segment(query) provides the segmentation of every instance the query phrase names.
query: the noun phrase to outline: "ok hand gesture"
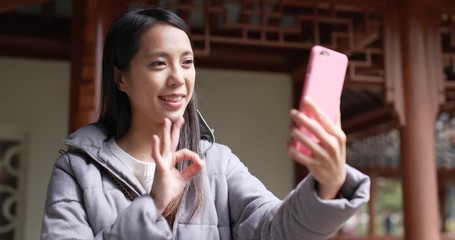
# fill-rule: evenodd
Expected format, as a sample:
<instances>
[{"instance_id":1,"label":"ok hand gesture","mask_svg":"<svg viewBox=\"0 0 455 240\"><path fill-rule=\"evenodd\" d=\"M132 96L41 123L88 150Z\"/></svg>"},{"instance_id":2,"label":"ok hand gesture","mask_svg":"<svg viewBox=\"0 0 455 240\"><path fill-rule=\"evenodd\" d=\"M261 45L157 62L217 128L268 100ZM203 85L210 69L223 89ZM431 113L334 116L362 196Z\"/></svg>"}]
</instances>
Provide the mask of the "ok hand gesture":
<instances>
[{"instance_id":1,"label":"ok hand gesture","mask_svg":"<svg viewBox=\"0 0 455 240\"><path fill-rule=\"evenodd\" d=\"M157 210L157 216L161 215L168 204L182 193L186 185L192 177L196 176L203 166L203 163L198 154L187 149L183 149L176 151L179 141L180 131L184 121L183 117L181 117L172 124L170 120L165 117L161 139L156 135L153 136L152 151L152 157L156 163L156 167L153 185L151 191L151 195L154 199ZM183 160L191 160L191 164L181 172L175 167L178 162Z\"/></svg>"}]
</instances>

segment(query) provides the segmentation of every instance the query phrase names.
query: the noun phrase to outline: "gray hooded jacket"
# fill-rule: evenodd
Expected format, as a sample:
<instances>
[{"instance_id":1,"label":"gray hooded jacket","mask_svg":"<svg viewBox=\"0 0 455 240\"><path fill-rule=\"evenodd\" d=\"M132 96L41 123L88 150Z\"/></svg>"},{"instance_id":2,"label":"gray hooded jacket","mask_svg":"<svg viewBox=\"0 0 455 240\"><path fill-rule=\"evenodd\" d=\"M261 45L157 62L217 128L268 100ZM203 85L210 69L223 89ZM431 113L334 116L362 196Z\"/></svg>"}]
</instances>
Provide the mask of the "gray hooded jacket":
<instances>
[{"instance_id":1,"label":"gray hooded jacket","mask_svg":"<svg viewBox=\"0 0 455 240\"><path fill-rule=\"evenodd\" d=\"M71 134L64 143L76 149L61 154L55 163L48 189L43 220L41 239L176 239L180 240L253 239L295 239L311 240L326 239L336 232L347 219L351 217L360 206L368 201L370 182L367 176L347 165L347 179L341 190L339 199L331 200L320 200L315 192L315 179L310 175L300 182L296 188L281 201L268 191L260 181L249 173L247 169L227 147L213 142L213 135L205 122L201 121L202 132L201 147L204 151L203 160L205 164L201 172L204 199L199 211L191 219L191 209L194 193L190 191L183 197L172 230L163 216L157 217L153 198L145 190L134 175L120 160L115 158L106 145L107 135L104 128L99 124L88 125Z\"/></svg>"}]
</instances>

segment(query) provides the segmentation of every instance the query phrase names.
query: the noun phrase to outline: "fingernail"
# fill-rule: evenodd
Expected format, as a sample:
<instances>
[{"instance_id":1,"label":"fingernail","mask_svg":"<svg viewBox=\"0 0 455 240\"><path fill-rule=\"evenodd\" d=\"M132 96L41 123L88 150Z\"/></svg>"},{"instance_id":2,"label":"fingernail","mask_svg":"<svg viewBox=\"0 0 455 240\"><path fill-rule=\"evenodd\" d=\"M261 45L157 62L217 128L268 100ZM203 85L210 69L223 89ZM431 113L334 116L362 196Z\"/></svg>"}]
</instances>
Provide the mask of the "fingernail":
<instances>
[{"instance_id":1,"label":"fingernail","mask_svg":"<svg viewBox=\"0 0 455 240\"><path fill-rule=\"evenodd\" d=\"M298 114L298 110L294 109L293 109L290 111L291 115L297 115Z\"/></svg>"}]
</instances>

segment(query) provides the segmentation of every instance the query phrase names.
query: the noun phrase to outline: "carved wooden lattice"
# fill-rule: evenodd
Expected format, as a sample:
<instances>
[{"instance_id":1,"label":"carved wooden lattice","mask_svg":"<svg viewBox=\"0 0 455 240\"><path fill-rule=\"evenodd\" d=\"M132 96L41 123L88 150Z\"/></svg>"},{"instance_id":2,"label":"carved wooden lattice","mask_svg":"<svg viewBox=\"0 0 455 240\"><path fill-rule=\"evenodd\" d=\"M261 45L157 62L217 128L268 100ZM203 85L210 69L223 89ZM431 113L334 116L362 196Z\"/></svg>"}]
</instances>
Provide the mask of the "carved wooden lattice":
<instances>
[{"instance_id":1,"label":"carved wooden lattice","mask_svg":"<svg viewBox=\"0 0 455 240\"><path fill-rule=\"evenodd\" d=\"M441 25L440 32L441 32L443 65L444 69L444 74L446 86L448 91L446 95L449 101L455 99L455 38L455 14L441 14Z\"/></svg>"},{"instance_id":2,"label":"carved wooden lattice","mask_svg":"<svg viewBox=\"0 0 455 240\"><path fill-rule=\"evenodd\" d=\"M374 135L363 137L361 133L357 135L356 134L350 135L347 145L347 159L350 164L357 166L379 167L381 166L398 167L400 159L400 131L396 128L389 128L387 131L381 132ZM454 115L443 111L437 118L435 124L435 132L434 136L435 140L435 146L436 161L438 168L455 168L455 119Z\"/></svg>"},{"instance_id":3,"label":"carved wooden lattice","mask_svg":"<svg viewBox=\"0 0 455 240\"><path fill-rule=\"evenodd\" d=\"M350 58L350 65L347 80L359 80L376 83L384 83L384 63L382 38L383 32L383 8L347 5L308 1L262 0L264 1L242 0L205 1L201 0L185 1L168 1L160 0L159 5L175 12L183 18L191 26L194 45L196 54L208 55L213 44L259 46L274 48L309 49L316 43L346 53Z\"/></svg>"},{"instance_id":4,"label":"carved wooden lattice","mask_svg":"<svg viewBox=\"0 0 455 240\"><path fill-rule=\"evenodd\" d=\"M357 135L350 135L348 144L347 145L347 159L348 163L355 166L381 167L398 167L400 156L400 131L395 128L390 128L389 130L365 137L357 137Z\"/></svg>"},{"instance_id":5,"label":"carved wooden lattice","mask_svg":"<svg viewBox=\"0 0 455 240\"><path fill-rule=\"evenodd\" d=\"M438 167L453 168L455 167L455 118L448 113L442 112L438 117L435 127L435 146L436 158Z\"/></svg>"},{"instance_id":6,"label":"carved wooden lattice","mask_svg":"<svg viewBox=\"0 0 455 240\"><path fill-rule=\"evenodd\" d=\"M0 213L0 239L14 239L17 221L17 204L19 192L18 193L19 165L20 147L20 143L15 141L0 141Z\"/></svg>"},{"instance_id":7,"label":"carved wooden lattice","mask_svg":"<svg viewBox=\"0 0 455 240\"><path fill-rule=\"evenodd\" d=\"M440 28L442 59L442 65L444 69L444 79L446 94L446 99L449 103L447 112L440 113L435 124L435 149L437 166L440 168L455 168L455 123L453 102L455 101L455 14L451 13L442 13L440 20ZM351 136L347 151L349 156L348 158L351 164L374 166L382 165L391 166L397 166L399 159L399 148L400 142L398 130L392 129L388 132L382 133L362 139L356 139L355 136ZM438 51L438 49L433 50Z\"/></svg>"}]
</instances>

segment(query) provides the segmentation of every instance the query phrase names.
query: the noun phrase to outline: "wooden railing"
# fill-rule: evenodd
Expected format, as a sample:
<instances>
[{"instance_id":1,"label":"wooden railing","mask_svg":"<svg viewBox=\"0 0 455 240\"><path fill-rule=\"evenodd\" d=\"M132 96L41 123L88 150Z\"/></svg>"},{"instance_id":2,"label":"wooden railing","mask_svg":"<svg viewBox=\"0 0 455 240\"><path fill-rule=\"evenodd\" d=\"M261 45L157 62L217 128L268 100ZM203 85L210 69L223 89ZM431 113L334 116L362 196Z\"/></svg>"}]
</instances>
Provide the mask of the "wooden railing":
<instances>
[{"instance_id":1,"label":"wooden railing","mask_svg":"<svg viewBox=\"0 0 455 240\"><path fill-rule=\"evenodd\" d=\"M403 240L406 239L402 236L361 236L353 237L341 236L337 236L331 239L334 240ZM444 234L441 236L441 240L455 240L455 234Z\"/></svg>"}]
</instances>

